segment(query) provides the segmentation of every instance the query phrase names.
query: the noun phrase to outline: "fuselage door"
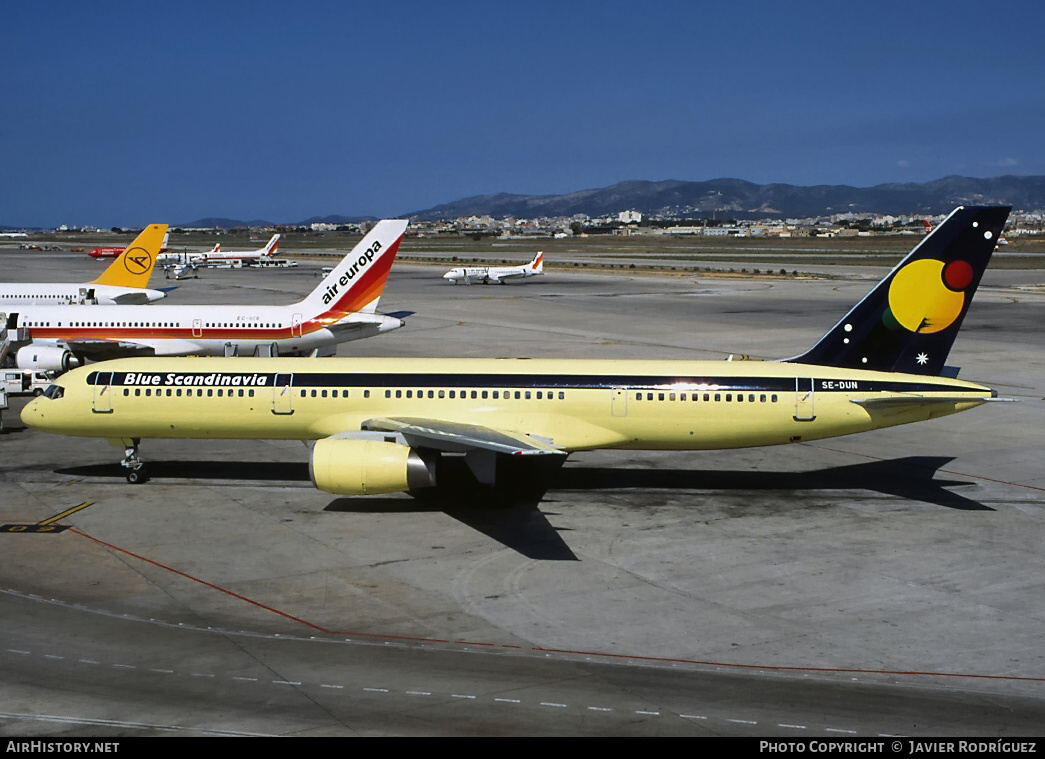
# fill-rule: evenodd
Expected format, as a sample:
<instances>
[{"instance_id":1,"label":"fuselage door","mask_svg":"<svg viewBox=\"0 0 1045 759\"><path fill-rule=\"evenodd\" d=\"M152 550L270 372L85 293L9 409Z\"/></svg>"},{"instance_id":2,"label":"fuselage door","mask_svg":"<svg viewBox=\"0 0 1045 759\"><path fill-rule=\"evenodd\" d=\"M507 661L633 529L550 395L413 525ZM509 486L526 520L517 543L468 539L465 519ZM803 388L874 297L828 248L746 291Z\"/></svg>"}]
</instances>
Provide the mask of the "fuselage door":
<instances>
[{"instance_id":1,"label":"fuselage door","mask_svg":"<svg viewBox=\"0 0 1045 759\"><path fill-rule=\"evenodd\" d=\"M618 387L612 389L611 411L613 417L623 417L627 415L627 389Z\"/></svg>"},{"instance_id":2,"label":"fuselage door","mask_svg":"<svg viewBox=\"0 0 1045 759\"><path fill-rule=\"evenodd\" d=\"M795 411L794 418L797 421L811 421L815 419L814 398L814 382L812 378L798 377L796 380Z\"/></svg>"},{"instance_id":3,"label":"fuselage door","mask_svg":"<svg viewBox=\"0 0 1045 759\"><path fill-rule=\"evenodd\" d=\"M294 313L292 316L291 333L291 337L303 337L303 332L302 322L303 318L301 313Z\"/></svg>"},{"instance_id":4,"label":"fuselage door","mask_svg":"<svg viewBox=\"0 0 1045 759\"><path fill-rule=\"evenodd\" d=\"M193 319L192 324L192 333L193 337L197 338L202 337L203 333L203 325L201 319Z\"/></svg>"},{"instance_id":5,"label":"fuselage door","mask_svg":"<svg viewBox=\"0 0 1045 759\"><path fill-rule=\"evenodd\" d=\"M92 409L94 413L113 413L112 398L112 372L98 372L93 387L93 407Z\"/></svg>"},{"instance_id":6,"label":"fuselage door","mask_svg":"<svg viewBox=\"0 0 1045 759\"><path fill-rule=\"evenodd\" d=\"M273 388L273 404L272 413L277 414L289 415L293 413L292 400L293 374L277 374Z\"/></svg>"}]
</instances>

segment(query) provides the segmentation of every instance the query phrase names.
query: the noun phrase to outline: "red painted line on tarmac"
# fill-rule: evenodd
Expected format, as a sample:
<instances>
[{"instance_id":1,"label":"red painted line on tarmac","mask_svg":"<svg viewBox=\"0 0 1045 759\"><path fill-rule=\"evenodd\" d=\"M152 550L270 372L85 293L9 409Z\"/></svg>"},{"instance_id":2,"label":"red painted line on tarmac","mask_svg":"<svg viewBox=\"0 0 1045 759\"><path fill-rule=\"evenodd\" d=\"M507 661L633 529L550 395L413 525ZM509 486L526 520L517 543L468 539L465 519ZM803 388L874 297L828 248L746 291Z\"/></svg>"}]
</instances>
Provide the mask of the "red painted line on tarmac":
<instances>
[{"instance_id":1,"label":"red painted line on tarmac","mask_svg":"<svg viewBox=\"0 0 1045 759\"><path fill-rule=\"evenodd\" d=\"M544 648L537 646L525 647L520 645L455 641L431 638L330 630L171 567L94 537L75 528L68 528L72 532L108 548L207 587L325 634L360 638L467 646L487 646L498 648L587 657L606 660L627 660L641 662L674 663L733 669L844 674L860 674L962 678L1030 682L1045 682L1045 677L1035 677L1008 675L994 675L908 670L889 670L827 667L746 664L681 658L648 656L565 649Z\"/></svg>"}]
</instances>

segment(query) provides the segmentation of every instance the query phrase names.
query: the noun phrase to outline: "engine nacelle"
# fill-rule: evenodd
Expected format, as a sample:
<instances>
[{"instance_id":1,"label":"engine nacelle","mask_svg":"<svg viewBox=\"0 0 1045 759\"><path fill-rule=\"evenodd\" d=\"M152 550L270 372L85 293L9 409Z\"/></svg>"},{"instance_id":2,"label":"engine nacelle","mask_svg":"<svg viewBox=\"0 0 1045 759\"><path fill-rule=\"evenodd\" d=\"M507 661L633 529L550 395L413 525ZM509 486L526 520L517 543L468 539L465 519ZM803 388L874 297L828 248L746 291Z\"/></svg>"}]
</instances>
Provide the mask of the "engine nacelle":
<instances>
[{"instance_id":1,"label":"engine nacelle","mask_svg":"<svg viewBox=\"0 0 1045 759\"><path fill-rule=\"evenodd\" d=\"M17 350L15 357L15 363L19 369L39 371L64 372L83 365L84 362L67 349L56 345L36 345L31 343Z\"/></svg>"},{"instance_id":2,"label":"engine nacelle","mask_svg":"<svg viewBox=\"0 0 1045 759\"><path fill-rule=\"evenodd\" d=\"M376 439L347 439L334 437L316 441L310 463L310 476L314 485L325 492L342 495L362 495L391 493L435 486L434 460L426 460L416 451L404 445Z\"/></svg>"}]
</instances>

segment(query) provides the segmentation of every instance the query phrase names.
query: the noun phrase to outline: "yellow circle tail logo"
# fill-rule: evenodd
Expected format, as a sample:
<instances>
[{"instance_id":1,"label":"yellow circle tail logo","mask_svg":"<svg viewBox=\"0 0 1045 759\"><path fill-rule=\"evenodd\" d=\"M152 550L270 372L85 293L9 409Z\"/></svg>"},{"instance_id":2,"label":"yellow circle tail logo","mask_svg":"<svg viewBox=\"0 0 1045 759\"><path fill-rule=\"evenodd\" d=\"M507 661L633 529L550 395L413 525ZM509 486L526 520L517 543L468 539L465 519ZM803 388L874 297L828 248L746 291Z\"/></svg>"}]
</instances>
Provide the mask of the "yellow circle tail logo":
<instances>
[{"instance_id":1,"label":"yellow circle tail logo","mask_svg":"<svg viewBox=\"0 0 1045 759\"><path fill-rule=\"evenodd\" d=\"M152 256L148 251L140 247L135 247L125 251L123 260L125 268L132 274L137 275L143 274L151 268L152 264Z\"/></svg>"},{"instance_id":2,"label":"yellow circle tail logo","mask_svg":"<svg viewBox=\"0 0 1045 759\"><path fill-rule=\"evenodd\" d=\"M889 310L886 315L887 326L889 314L902 327L914 333L933 333L941 331L952 325L961 313L965 302L964 290L971 284L974 276L973 268L965 261L953 261L946 265L941 261L933 259L922 259L910 263L898 271L890 285L888 295Z\"/></svg>"}]
</instances>

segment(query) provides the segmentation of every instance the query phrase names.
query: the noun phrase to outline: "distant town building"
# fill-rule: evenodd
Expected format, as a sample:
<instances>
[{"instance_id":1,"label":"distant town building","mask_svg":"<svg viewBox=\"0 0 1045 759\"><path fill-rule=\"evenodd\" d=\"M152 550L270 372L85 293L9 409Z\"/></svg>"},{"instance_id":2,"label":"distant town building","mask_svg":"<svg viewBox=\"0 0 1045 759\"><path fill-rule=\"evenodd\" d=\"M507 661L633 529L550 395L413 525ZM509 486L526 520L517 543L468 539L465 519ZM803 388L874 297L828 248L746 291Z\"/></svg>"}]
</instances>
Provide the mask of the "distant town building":
<instances>
[{"instance_id":1,"label":"distant town building","mask_svg":"<svg viewBox=\"0 0 1045 759\"><path fill-rule=\"evenodd\" d=\"M618 220L622 223L640 223L642 220L642 213L635 210L626 210L628 211L623 211L618 214Z\"/></svg>"}]
</instances>

